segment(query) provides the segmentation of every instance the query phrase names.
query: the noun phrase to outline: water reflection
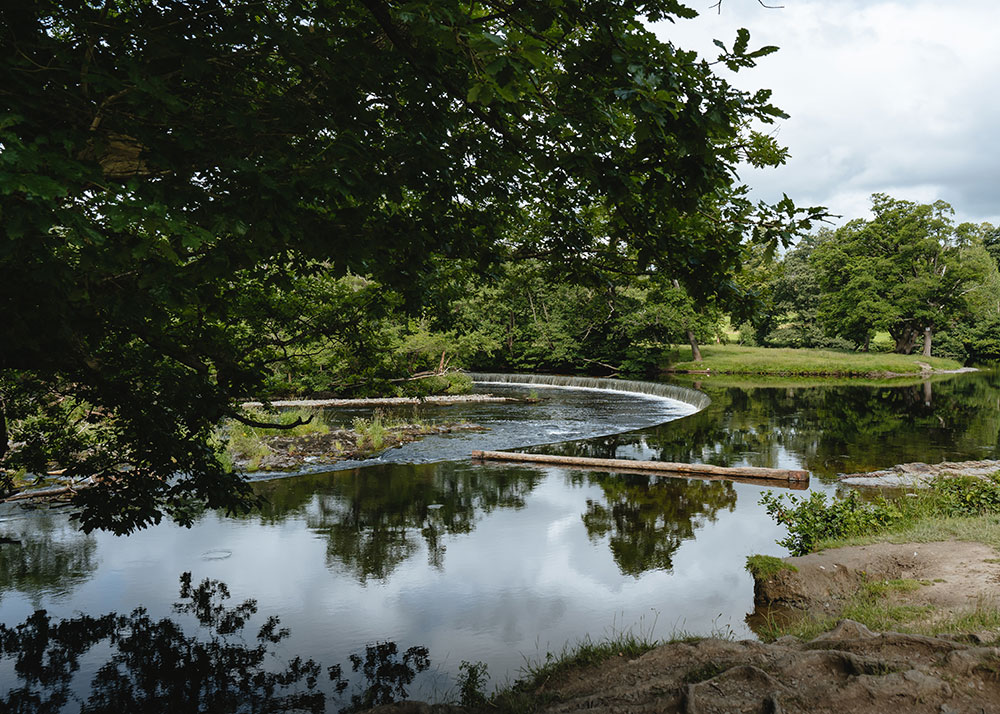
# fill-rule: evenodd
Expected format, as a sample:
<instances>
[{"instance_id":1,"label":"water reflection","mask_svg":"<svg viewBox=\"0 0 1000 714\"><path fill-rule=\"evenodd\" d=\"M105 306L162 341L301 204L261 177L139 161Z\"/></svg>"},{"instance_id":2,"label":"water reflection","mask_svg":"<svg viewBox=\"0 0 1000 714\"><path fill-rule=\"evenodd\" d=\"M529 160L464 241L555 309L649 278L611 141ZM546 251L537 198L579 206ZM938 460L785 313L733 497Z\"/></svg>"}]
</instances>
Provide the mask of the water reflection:
<instances>
[{"instance_id":1,"label":"water reflection","mask_svg":"<svg viewBox=\"0 0 1000 714\"><path fill-rule=\"evenodd\" d=\"M0 693L0 708L6 712L61 712L72 702L88 714L177 711L222 714L230 712L325 712L331 698L344 693L355 679L349 703L340 712L361 711L406 698L414 676L431 666L427 649L416 645L400 655L395 642L382 642L366 646L364 655L352 652L350 672L337 663L325 670L318 662L296 656L280 665L279 645L292 634L273 615L260 622L250 643L246 629L254 624L258 609L254 599L230 606L227 584L207 578L195 587L189 572L180 576L180 601L173 604L174 617L155 620L141 606L128 615L111 613L97 617L85 615L58 621L40 609L18 626L0 625L0 666L12 665L14 677ZM102 661L88 681L76 681L83 660L89 657Z\"/></svg>"},{"instance_id":2,"label":"water reflection","mask_svg":"<svg viewBox=\"0 0 1000 714\"><path fill-rule=\"evenodd\" d=\"M752 382L731 381L723 387L706 380L699 384L712 398L712 403L702 412L672 423L628 433L545 448L553 453L610 458L628 458L785 468L803 468L826 479L840 473L873 470L907 462L982 459L1000 457L1000 383L997 373L983 373L903 385L798 387L793 384L757 386Z\"/></svg>"},{"instance_id":3,"label":"water reflection","mask_svg":"<svg viewBox=\"0 0 1000 714\"><path fill-rule=\"evenodd\" d=\"M418 692L427 697L451 687L461 659L486 661L495 680L515 674L524 657L554 651L587 633L598 638L617 625L627 627L656 610L666 637L678 629L701 634L729 624L737 636L752 636L742 620L752 601L752 581L742 568L749 553L783 554L774 541L784 535L758 504L763 485L562 469L468 463L467 454L479 444L449 441L453 462L383 465L255 483L269 503L262 511L235 520L207 512L189 530L166 524L124 539L75 532L63 513L7 511L0 523L0 535L18 543L0 544L0 619L18 623L38 607L68 618L76 613L129 612L141 604L158 617L169 613L175 573L193 569L197 576L223 579L246 597L254 597L291 627L282 651L325 662L341 662L370 643L386 639L427 644L443 677ZM575 455L810 469L813 489L833 490L828 478L837 472L885 467L899 462L998 457L1000 385L995 374L980 374L928 384L803 387L792 384L702 383L714 401L705 411L680 420L627 433L547 446L545 451ZM581 399L566 391L564 406L549 402L539 414L547 425ZM0 670L0 692L4 692L12 670ZM531 435L532 421L517 423L517 433ZM647 419L650 405L642 404L637 418ZM445 418L462 417L457 406Z\"/></svg>"},{"instance_id":4,"label":"water reflection","mask_svg":"<svg viewBox=\"0 0 1000 714\"><path fill-rule=\"evenodd\" d=\"M594 541L606 538L616 563L623 574L638 577L646 571L655 569L669 571L672 567L672 556L683 541L694 537L695 531L709 522L714 522L720 509L733 512L738 498L732 482L671 479L637 474L595 474L586 476L589 482L600 486L604 493L604 503L588 498L587 509L582 518L589 537Z\"/></svg>"},{"instance_id":5,"label":"water reflection","mask_svg":"<svg viewBox=\"0 0 1000 714\"><path fill-rule=\"evenodd\" d=\"M88 579L97 566L96 542L93 536L81 533L64 519L36 518L30 512L8 516L0 521L0 603L6 593L17 592L27 597L34 606L39 607L44 597L68 593L78 584Z\"/></svg>"},{"instance_id":6,"label":"water reflection","mask_svg":"<svg viewBox=\"0 0 1000 714\"><path fill-rule=\"evenodd\" d=\"M421 539L426 550L428 564L437 569L443 568L446 548L443 536L470 533L476 521L498 509L518 509L524 506L526 497L543 477L542 472L528 468L480 468L464 469L442 468L429 465L405 465L308 476L296 479L293 488L287 488L284 481L272 481L257 485L259 492L268 497L269 502L260 515L266 522L280 522L294 512L302 514L309 528L326 539L328 566L349 573L363 583L370 579L385 580L401 564L419 551Z\"/></svg>"}]
</instances>

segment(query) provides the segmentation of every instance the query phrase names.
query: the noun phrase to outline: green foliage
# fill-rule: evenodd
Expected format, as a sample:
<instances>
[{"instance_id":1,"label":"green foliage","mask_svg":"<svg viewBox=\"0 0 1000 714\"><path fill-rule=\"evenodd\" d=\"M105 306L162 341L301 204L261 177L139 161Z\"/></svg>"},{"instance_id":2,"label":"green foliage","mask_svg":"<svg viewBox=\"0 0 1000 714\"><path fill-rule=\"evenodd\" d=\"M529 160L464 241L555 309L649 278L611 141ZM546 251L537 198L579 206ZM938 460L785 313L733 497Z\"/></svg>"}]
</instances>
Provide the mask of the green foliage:
<instances>
[{"instance_id":1,"label":"green foliage","mask_svg":"<svg viewBox=\"0 0 1000 714\"><path fill-rule=\"evenodd\" d=\"M567 281L538 261L505 264L499 281L473 289L453 306L452 325L459 333L471 337L479 347L467 360L476 369L583 373L596 372L641 375L653 373L663 360L663 352L671 342L686 340L686 330L690 328L702 341L716 335L721 316L718 310L706 307L699 312L687 290L657 276L607 277L596 283L582 285Z\"/></svg>"},{"instance_id":2,"label":"green foliage","mask_svg":"<svg viewBox=\"0 0 1000 714\"><path fill-rule=\"evenodd\" d=\"M809 257L821 291L818 317L830 335L839 336L867 349L875 330L887 330L895 340L895 351L908 355L921 339L931 338L935 332L948 328L991 303L995 313L996 297L989 298L978 286L997 281L997 270L978 234L965 224L956 229L951 220L952 209L947 203L921 204L894 199L881 193L872 195L873 221L854 220L832 233L823 234ZM931 344L925 344L925 354L930 354ZM953 347L948 352L958 354Z\"/></svg>"},{"instance_id":3,"label":"green foliage","mask_svg":"<svg viewBox=\"0 0 1000 714\"><path fill-rule=\"evenodd\" d=\"M402 383L400 387L401 396L414 397L423 397L433 395L457 395L470 393L473 385L471 378L463 372L448 372L443 374L433 374L417 379L408 380Z\"/></svg>"},{"instance_id":4,"label":"green foliage","mask_svg":"<svg viewBox=\"0 0 1000 714\"><path fill-rule=\"evenodd\" d=\"M387 432L387 427L383 420L383 415L377 411L369 420L362 417L353 418L352 427L357 436L357 447L363 449L370 449L374 451L380 450L384 445Z\"/></svg>"},{"instance_id":5,"label":"green foliage","mask_svg":"<svg viewBox=\"0 0 1000 714\"><path fill-rule=\"evenodd\" d=\"M853 491L846 497L828 502L825 494L813 492L806 499L788 495L788 502L770 492L763 493L759 503L765 506L768 514L780 524L787 527L789 535L777 542L788 549L792 555L804 555L813 551L818 542L859 535L879 533L899 524L907 515L898 503L880 497L870 501L863 500L857 491Z\"/></svg>"},{"instance_id":6,"label":"green foliage","mask_svg":"<svg viewBox=\"0 0 1000 714\"><path fill-rule=\"evenodd\" d=\"M248 471L257 470L261 462L271 452L264 437L276 435L300 436L317 433L328 433L329 428L318 411L305 408L298 408L269 412L259 409L248 409L242 414L259 423L271 423L281 425L303 422L291 429L271 428L253 426L229 419L218 431L215 442L224 458L223 463L231 465L234 460L246 462Z\"/></svg>"},{"instance_id":7,"label":"green foliage","mask_svg":"<svg viewBox=\"0 0 1000 714\"><path fill-rule=\"evenodd\" d=\"M1000 471L985 479L970 477L946 477L935 479L931 485L933 496L934 509L938 514L949 517L964 516L977 516L1000 512Z\"/></svg>"},{"instance_id":8,"label":"green foliage","mask_svg":"<svg viewBox=\"0 0 1000 714\"><path fill-rule=\"evenodd\" d=\"M712 63L658 39L645 23L696 14L676 1L468 3L452 0L400 4L338 0L320 3L83 3L55 0L12 4L0 18L0 146L0 469L38 471L55 462L73 477L100 476L100 484L74 498L82 527L127 533L168 516L190 525L192 502L238 511L255 505L246 481L220 464L210 442L215 426L236 412L241 398L276 392L281 382L306 391L382 389L400 375L385 355L386 314L400 304L412 314L456 290L463 269L489 275L506 259L540 258L562 274L592 284L596 274L655 272L678 280L699 303L741 292L736 281L747 238L766 250L788 242L823 211L797 208L787 197L774 206L752 205L732 169L742 160L769 166L784 161L785 152L749 129L783 116L766 91L740 91L716 75ZM754 49L743 29L717 59L732 70L748 68L773 48ZM330 285L346 276L364 276L396 294L380 296L372 285ZM563 362L575 359L571 345L543 332ZM486 334L473 348L487 352L502 344ZM68 404L86 409L86 434Z\"/></svg>"},{"instance_id":9,"label":"green foliage","mask_svg":"<svg viewBox=\"0 0 1000 714\"><path fill-rule=\"evenodd\" d=\"M489 677L486 664L480 661L473 663L463 660L459 667L460 672L459 679L459 704L464 707L481 707L489 702L484 689Z\"/></svg>"},{"instance_id":10,"label":"green foliage","mask_svg":"<svg viewBox=\"0 0 1000 714\"><path fill-rule=\"evenodd\" d=\"M881 496L868 500L862 499L858 491L851 491L846 497L828 500L824 494L815 492L803 499L793 496L779 497L770 492L763 494L760 501L771 517L788 529L789 535L777 543L788 548L792 555L803 555L813 551L821 544L911 528L928 519L966 518L1000 513L1000 472L986 478L941 476L934 479L927 490L898 499L887 499Z\"/></svg>"}]
</instances>

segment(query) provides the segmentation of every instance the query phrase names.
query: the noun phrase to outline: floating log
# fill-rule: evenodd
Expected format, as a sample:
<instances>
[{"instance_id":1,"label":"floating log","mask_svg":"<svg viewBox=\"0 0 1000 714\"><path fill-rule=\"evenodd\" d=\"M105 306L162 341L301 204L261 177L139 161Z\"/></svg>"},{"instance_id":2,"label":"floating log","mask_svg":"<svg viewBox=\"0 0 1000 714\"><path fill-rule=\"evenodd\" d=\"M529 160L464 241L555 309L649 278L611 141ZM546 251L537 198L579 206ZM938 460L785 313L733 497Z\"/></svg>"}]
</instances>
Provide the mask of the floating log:
<instances>
[{"instance_id":1,"label":"floating log","mask_svg":"<svg viewBox=\"0 0 1000 714\"><path fill-rule=\"evenodd\" d=\"M638 470L654 472L666 472L696 476L708 476L730 479L778 480L793 482L807 482L809 478L809 471L752 467L725 467L706 464L692 464L656 461L644 461L563 456L514 452L480 451L472 451L471 458L481 460L493 460L549 464L590 468L598 468L602 470Z\"/></svg>"}]
</instances>

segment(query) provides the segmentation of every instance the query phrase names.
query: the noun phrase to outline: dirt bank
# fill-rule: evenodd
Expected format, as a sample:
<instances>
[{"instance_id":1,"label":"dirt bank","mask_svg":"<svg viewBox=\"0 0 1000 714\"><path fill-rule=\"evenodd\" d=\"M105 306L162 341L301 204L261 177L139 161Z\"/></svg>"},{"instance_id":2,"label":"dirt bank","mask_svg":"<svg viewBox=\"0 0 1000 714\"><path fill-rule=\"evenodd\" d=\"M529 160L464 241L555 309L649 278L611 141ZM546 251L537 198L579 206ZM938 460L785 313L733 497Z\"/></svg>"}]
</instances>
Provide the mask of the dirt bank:
<instances>
[{"instance_id":1,"label":"dirt bank","mask_svg":"<svg viewBox=\"0 0 1000 714\"><path fill-rule=\"evenodd\" d=\"M804 556L783 558L784 568L768 576L755 578L755 617L792 616L796 613L822 617L840 617L846 605L865 592L877 591L886 606L907 608L912 626L926 629L974 609L980 604L1000 602L1000 558L992 547L977 542L946 541L940 542L900 544L885 543L837 548ZM990 633L981 633L984 638L1000 639L1000 630Z\"/></svg>"},{"instance_id":2,"label":"dirt bank","mask_svg":"<svg viewBox=\"0 0 1000 714\"><path fill-rule=\"evenodd\" d=\"M556 714L585 711L596 714L658 712L685 714L782 713L840 714L844 712L940 714L963 712L997 712L1000 708L1000 649L979 643L898 633L876 634L856 622L845 620L832 631L807 642L788 637L771 644L711 639L662 645L635 659L616 658L601 665L565 673L533 691L523 710ZM382 714L410 712L418 714L470 712L475 710L443 705L433 706L411 702L373 710ZM507 708L486 707L483 711L503 711Z\"/></svg>"},{"instance_id":3,"label":"dirt bank","mask_svg":"<svg viewBox=\"0 0 1000 714\"><path fill-rule=\"evenodd\" d=\"M710 639L662 646L632 661L616 660L591 670L573 673L545 685L540 692L557 700L541 709L545 712L679 712L704 714L746 712L928 712L995 712L1000 705L1000 682L997 677L1000 649L936 638L893 633L877 634L852 621L844 621L833 631L806 643L790 638L771 644Z\"/></svg>"}]
</instances>

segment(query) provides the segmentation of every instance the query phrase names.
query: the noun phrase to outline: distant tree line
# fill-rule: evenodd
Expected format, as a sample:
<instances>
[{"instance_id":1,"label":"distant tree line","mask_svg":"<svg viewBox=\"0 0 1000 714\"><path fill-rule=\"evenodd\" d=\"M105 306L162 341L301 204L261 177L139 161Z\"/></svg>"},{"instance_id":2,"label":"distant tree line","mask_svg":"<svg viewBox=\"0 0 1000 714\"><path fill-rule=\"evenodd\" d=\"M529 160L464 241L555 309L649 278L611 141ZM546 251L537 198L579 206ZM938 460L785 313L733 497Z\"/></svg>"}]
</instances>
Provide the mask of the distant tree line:
<instances>
[{"instance_id":1,"label":"distant tree line","mask_svg":"<svg viewBox=\"0 0 1000 714\"><path fill-rule=\"evenodd\" d=\"M854 219L836 230L822 229L806 238L774 265L763 289L767 306L744 336L760 345L778 347L838 347L862 350L889 349L908 355L919 348L924 356L945 356L967 361L988 361L1000 358L1000 229L988 224L954 223L952 207L943 201L922 204L875 194L872 198L872 220ZM889 344L875 344L879 332L889 335Z\"/></svg>"},{"instance_id":2,"label":"distant tree line","mask_svg":"<svg viewBox=\"0 0 1000 714\"><path fill-rule=\"evenodd\" d=\"M317 283L316 278L289 303L296 314L323 313L339 316L335 339L305 350L298 358L283 362L271 383L274 393L327 391L339 393L419 393L456 388L454 382L437 376L451 368L654 376L677 355L676 346L734 339L759 346L895 351L981 362L1000 360L1000 229L989 224L953 223L953 209L944 201L922 204L874 194L871 219L853 219L837 229L824 228L803 238L783 256L771 256L752 245L744 246L742 269L734 273L729 299L698 297L667 274L652 271L640 276L608 270L587 272L587 280L569 279L541 260L507 261L488 278L454 267L437 286L437 300L417 318L404 313L402 297L371 280L355 277Z\"/></svg>"}]
</instances>

